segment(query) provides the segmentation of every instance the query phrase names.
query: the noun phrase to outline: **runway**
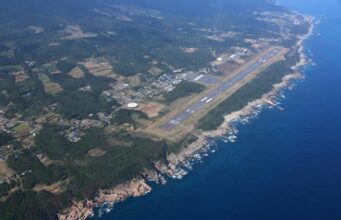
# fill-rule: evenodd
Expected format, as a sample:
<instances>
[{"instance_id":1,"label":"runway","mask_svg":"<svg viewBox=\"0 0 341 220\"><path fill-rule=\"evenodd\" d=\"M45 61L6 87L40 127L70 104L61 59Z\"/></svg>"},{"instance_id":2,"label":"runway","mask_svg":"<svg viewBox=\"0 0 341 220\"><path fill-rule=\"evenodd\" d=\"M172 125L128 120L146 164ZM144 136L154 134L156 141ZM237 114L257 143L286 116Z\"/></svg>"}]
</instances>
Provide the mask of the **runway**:
<instances>
[{"instance_id":1,"label":"runway","mask_svg":"<svg viewBox=\"0 0 341 220\"><path fill-rule=\"evenodd\" d=\"M193 104L185 110L172 118L164 124L159 127L165 131L170 131L177 127L180 124L184 122L190 118L190 117L212 101L227 91L232 87L254 72L265 63L271 59L279 54L283 50L278 48L274 48L256 61L247 68L231 79L226 81L221 82L221 84L215 89L209 93L209 94Z\"/></svg>"}]
</instances>

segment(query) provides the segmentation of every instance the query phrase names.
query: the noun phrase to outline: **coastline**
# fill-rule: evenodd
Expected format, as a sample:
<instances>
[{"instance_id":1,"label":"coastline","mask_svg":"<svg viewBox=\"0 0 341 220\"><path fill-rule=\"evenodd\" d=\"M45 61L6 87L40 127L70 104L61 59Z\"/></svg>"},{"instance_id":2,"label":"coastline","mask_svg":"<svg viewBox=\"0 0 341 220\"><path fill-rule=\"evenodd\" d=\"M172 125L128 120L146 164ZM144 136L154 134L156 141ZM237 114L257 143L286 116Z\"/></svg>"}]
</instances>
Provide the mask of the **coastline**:
<instances>
[{"instance_id":1,"label":"coastline","mask_svg":"<svg viewBox=\"0 0 341 220\"><path fill-rule=\"evenodd\" d=\"M224 116L224 121L216 130L210 131L206 131L202 133L197 141L191 144L186 148L185 148L176 155L170 155L170 161L174 161L174 157L178 158L178 163L183 163L186 159L186 158L190 157L202 148L204 145L209 144L208 139L217 138L221 137L229 132L233 135L233 128L230 123L258 113L257 109L263 106L269 106L276 107L276 100L278 96L282 90L288 88L293 81L304 78L303 74L299 72L299 68L306 65L310 62L306 56L304 52L305 52L304 42L312 35L315 27L315 18L311 16L305 16L310 25L308 32L304 35L299 36L296 46L299 54L299 61L293 66L291 68L293 72L284 76L281 81L281 82L273 85L273 89L269 92L265 94L260 98L252 101L248 103L245 107L238 111L229 114Z\"/></svg>"},{"instance_id":2,"label":"coastline","mask_svg":"<svg viewBox=\"0 0 341 220\"><path fill-rule=\"evenodd\" d=\"M266 106L276 106L276 100L283 90L290 87L294 81L304 77L298 70L309 62L305 54L304 42L313 34L315 19L310 16L304 16L309 20L310 26L307 34L299 36L296 47L299 54L299 61L292 68L293 72L283 77L280 83L274 84L272 90L264 95L260 98L248 103L245 107L240 110L224 116L224 121L216 130L204 132L198 136L197 140L176 154L170 154L167 158L167 164L159 161L154 164L155 170L146 170L142 175L143 177L137 178L107 190L100 190L97 197L92 200L74 201L71 206L58 214L58 218L63 220L86 219L94 215L94 208L99 207L105 204L114 204L125 200L129 197L138 197L149 193L152 189L147 183L147 181L153 181L157 183L165 184L166 181L164 176L181 179L187 173L180 167L187 166L190 161L197 157L198 153L205 151L209 148L210 140L222 137L228 134L235 136L235 131L233 125L234 122L243 120L245 118L257 115L262 108Z\"/></svg>"}]
</instances>

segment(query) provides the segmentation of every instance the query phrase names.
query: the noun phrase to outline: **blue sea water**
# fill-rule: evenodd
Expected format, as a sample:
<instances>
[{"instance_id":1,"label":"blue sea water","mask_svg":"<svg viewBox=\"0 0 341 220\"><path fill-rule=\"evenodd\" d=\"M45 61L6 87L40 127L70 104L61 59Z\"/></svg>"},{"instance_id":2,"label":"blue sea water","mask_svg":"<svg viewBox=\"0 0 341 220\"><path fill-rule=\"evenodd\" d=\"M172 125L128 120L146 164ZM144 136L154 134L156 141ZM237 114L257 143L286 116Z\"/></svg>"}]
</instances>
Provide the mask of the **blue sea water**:
<instances>
[{"instance_id":1,"label":"blue sea water","mask_svg":"<svg viewBox=\"0 0 341 220\"><path fill-rule=\"evenodd\" d=\"M292 91L284 92L287 98L282 101L283 111L272 109L266 109L251 124L239 126L238 140L235 144L219 142L217 152L204 159L203 163L195 166L194 170L181 181L171 181L165 186L155 186L153 192L144 197L131 199L119 204L115 205L112 212L100 218L106 220L139 220L143 219L154 220L195 219L270 220L290 219L295 220L341 220L341 34L341 1L327 0L285 0L280 2L295 10L321 17L321 22L317 28L317 33L305 45L316 65L305 68L306 80L302 82Z\"/></svg>"}]
</instances>

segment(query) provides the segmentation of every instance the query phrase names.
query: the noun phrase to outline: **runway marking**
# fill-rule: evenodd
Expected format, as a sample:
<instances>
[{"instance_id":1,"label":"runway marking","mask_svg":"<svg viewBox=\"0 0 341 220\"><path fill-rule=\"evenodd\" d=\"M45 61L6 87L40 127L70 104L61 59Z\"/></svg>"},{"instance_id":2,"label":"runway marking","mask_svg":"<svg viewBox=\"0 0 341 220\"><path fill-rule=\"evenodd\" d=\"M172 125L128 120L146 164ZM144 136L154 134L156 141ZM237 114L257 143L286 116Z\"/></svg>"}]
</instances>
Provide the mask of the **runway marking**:
<instances>
[{"instance_id":1,"label":"runway marking","mask_svg":"<svg viewBox=\"0 0 341 220\"><path fill-rule=\"evenodd\" d=\"M283 49L275 48L270 51L238 74L231 79L226 81L221 82L221 84L215 89L210 92L207 96L191 105L191 106L182 112L172 118L167 122L159 127L163 130L168 131L172 130L182 123L189 119L194 113L198 111L213 100L221 95L230 89L234 85L238 83L248 76L253 73L266 62L279 54ZM202 74L196 78L198 80L204 76Z\"/></svg>"}]
</instances>

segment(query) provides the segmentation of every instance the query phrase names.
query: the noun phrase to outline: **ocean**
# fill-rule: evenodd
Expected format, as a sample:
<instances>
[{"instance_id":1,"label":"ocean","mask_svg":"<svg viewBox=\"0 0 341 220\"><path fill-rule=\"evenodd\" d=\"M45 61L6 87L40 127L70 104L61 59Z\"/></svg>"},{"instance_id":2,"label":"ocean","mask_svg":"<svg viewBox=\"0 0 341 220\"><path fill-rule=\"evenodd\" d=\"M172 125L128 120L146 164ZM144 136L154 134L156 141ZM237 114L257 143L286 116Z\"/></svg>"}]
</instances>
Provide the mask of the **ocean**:
<instances>
[{"instance_id":1,"label":"ocean","mask_svg":"<svg viewBox=\"0 0 341 220\"><path fill-rule=\"evenodd\" d=\"M195 165L193 170L181 180L170 180L166 186L154 186L151 193L143 197L130 199L114 206L112 212L103 215L100 219L107 220L129 220L220 219L243 220L307 220L341 220L341 54L341 2L334 0L285 0L280 2L296 11L314 15L321 19L321 23L316 27L315 34L305 43L307 54L317 64L305 67L303 71L307 77L291 91L284 91L286 98L281 101L284 110L272 109L264 109L259 116L246 125L238 125L238 137L236 143L226 143L222 141L218 141L217 151L204 158L202 163Z\"/></svg>"}]
</instances>

